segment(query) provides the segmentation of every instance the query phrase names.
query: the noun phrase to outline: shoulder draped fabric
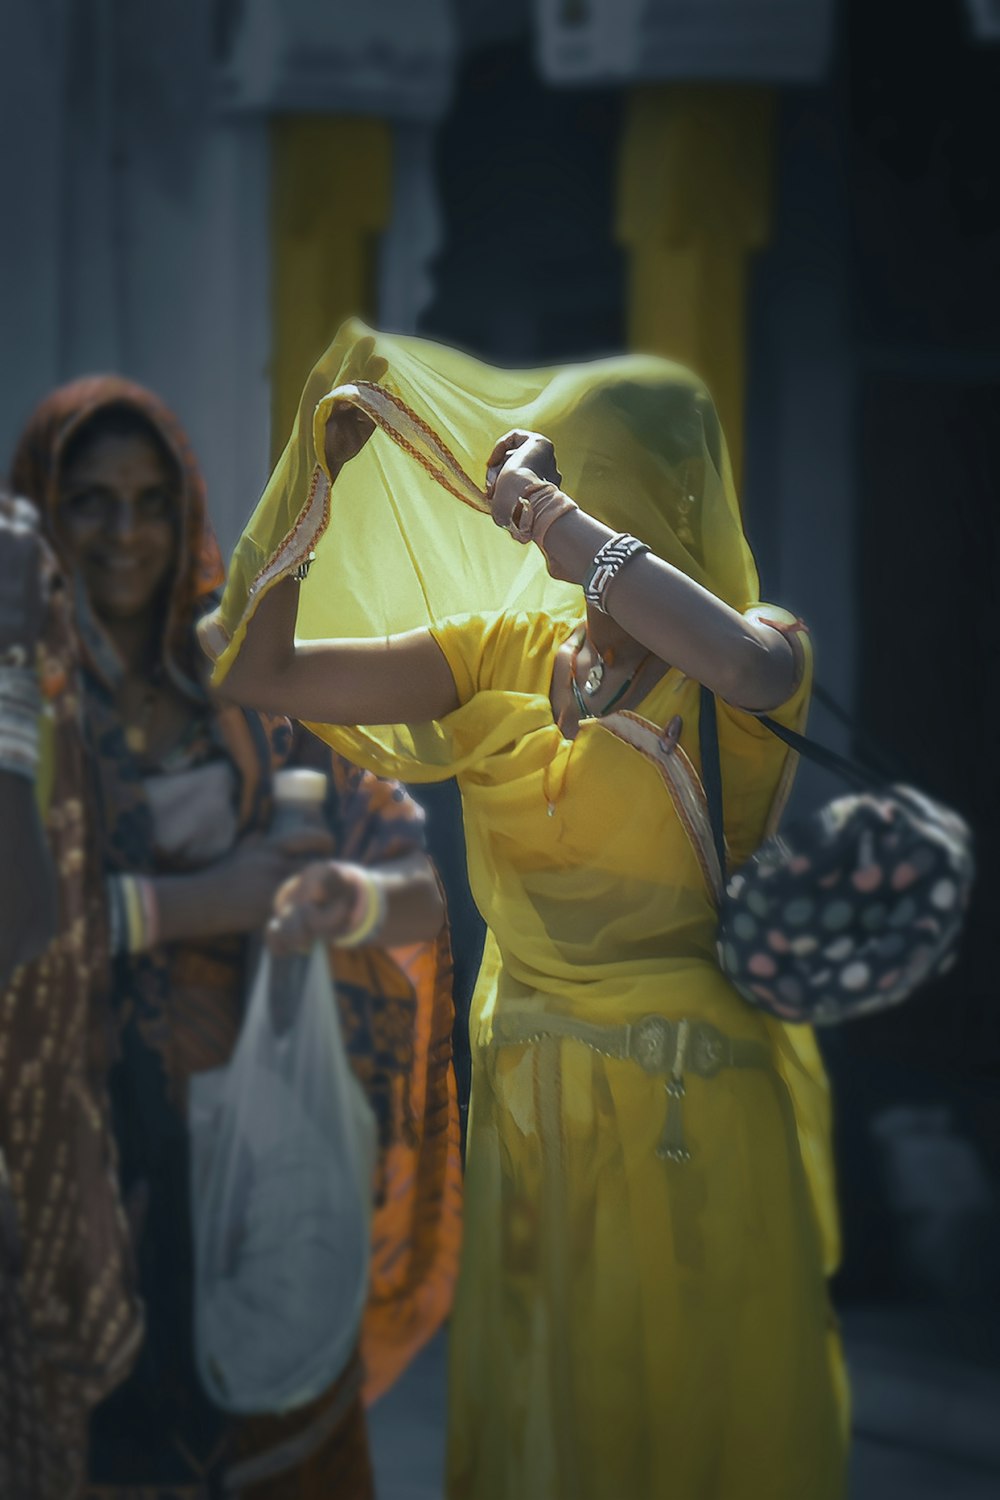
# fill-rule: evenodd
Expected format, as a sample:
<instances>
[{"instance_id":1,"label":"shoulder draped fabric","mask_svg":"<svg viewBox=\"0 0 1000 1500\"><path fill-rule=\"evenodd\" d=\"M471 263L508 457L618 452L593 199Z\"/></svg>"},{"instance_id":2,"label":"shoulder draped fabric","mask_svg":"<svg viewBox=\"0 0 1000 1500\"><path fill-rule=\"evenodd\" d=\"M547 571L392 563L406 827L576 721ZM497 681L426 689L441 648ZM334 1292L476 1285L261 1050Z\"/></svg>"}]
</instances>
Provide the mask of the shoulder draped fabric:
<instances>
[{"instance_id":1,"label":"shoulder draped fabric","mask_svg":"<svg viewBox=\"0 0 1000 1500\"><path fill-rule=\"evenodd\" d=\"M449 1063L452 1020L449 943L445 933L438 941L387 952L331 949L349 1055L377 1115L380 1137L380 1195L373 1222L372 1288L362 1340L367 1400L385 1391L448 1313L457 1266L460 1215L457 1104ZM36 499L53 534L60 461L69 437L105 406L135 409L154 427L177 464L181 480L179 560L166 605L161 667L204 719L205 729L191 750L195 758L225 758L236 772L238 833L265 831L270 815L272 775L281 764L309 762L324 770L330 781L328 812L338 857L374 864L424 847L421 814L400 788L359 769L287 723L213 703L195 633L196 622L216 601L224 570L207 515L203 481L177 420L152 393L115 377L94 377L60 389L39 408L21 440L11 475L18 490ZM237 937L179 944L115 961L110 982L121 1066L116 1070L119 1132L123 1132L123 1184L150 1184L139 1258L145 1281L174 1291L149 1307L153 1353L181 1388L191 1381L188 1292L175 1268L190 1266L185 1147L186 1078L193 1072L224 1064L238 1034L246 982L247 943ZM144 776L127 742L114 694L120 667L79 588L75 604L84 641L85 723L100 814L104 871L163 873ZM306 1422L325 1422L326 1401L298 1417L238 1426L231 1442L244 1463L261 1450L284 1442ZM316 1470L315 1482L347 1482L335 1464L337 1443Z\"/></svg>"},{"instance_id":2,"label":"shoulder draped fabric","mask_svg":"<svg viewBox=\"0 0 1000 1500\"><path fill-rule=\"evenodd\" d=\"M786 612L761 604L719 423L703 385L678 365L631 355L565 369L501 371L420 339L375 336L388 373L377 387L353 378L352 356L369 330L350 322L311 373L289 443L237 548L223 600L201 635L222 680L260 598L313 549L316 557L300 595L298 638L374 638L416 627L429 628L451 667L461 707L440 722L416 725L310 726L339 751L372 770L417 781L456 775L462 795L471 884L490 931L470 1024L474 1067L466 1187L466 1247L452 1337L450 1497L501 1500L522 1494L577 1500L617 1493L755 1497L828 1499L841 1493L844 1389L822 1283L838 1253L827 1085L813 1035L753 1013L726 983L714 959L714 906L702 870L656 769L594 719L568 742L553 721L549 698L554 653L584 613L580 589L551 580L540 554L494 529L478 484L495 438L515 426L551 436L568 494L616 531L627 530L738 610L796 629ZM791 779L788 754L751 715L723 705L720 718L728 842L734 862L747 857L780 812ZM688 1083L681 1113L628 1051L650 1015L686 1027L718 1056L767 1059L761 1068L734 1065ZM671 669L633 711L659 728L680 719L679 749L698 768L698 686ZM335 398L363 406L380 428L331 488L322 463L322 429ZM812 681L808 635L801 633L807 671L779 718L801 727ZM684 1129L692 1162L670 1166L653 1148Z\"/></svg>"},{"instance_id":3,"label":"shoulder draped fabric","mask_svg":"<svg viewBox=\"0 0 1000 1500\"><path fill-rule=\"evenodd\" d=\"M56 587L40 648L40 669L46 702L44 824L59 882L59 931L44 956L17 971L0 998L0 1492L9 1500L66 1500L83 1479L89 1409L128 1373L142 1336L142 1317L124 1214L121 1209L107 1086L108 1065L106 932L100 892L100 861L80 724L79 658L66 589Z\"/></svg>"}]
</instances>

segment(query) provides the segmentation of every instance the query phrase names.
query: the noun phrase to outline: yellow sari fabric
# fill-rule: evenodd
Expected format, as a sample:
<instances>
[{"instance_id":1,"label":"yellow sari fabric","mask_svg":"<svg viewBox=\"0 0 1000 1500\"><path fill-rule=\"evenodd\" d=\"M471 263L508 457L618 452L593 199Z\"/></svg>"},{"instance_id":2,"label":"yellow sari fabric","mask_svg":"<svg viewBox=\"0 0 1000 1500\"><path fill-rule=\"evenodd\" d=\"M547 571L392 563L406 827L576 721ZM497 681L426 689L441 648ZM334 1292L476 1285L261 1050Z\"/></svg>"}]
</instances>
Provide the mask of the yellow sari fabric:
<instances>
[{"instance_id":1,"label":"yellow sari fabric","mask_svg":"<svg viewBox=\"0 0 1000 1500\"><path fill-rule=\"evenodd\" d=\"M421 781L455 774L462 792L471 887L491 931L471 1016L473 1079L465 1191L465 1244L451 1338L449 1497L464 1500L835 1500L844 1489L844 1387L824 1282L837 1257L827 1089L812 1034L773 1023L742 1003L714 963L714 910L701 868L655 768L595 720L565 741L548 704L554 654L583 614L581 591L550 580L536 548L521 548L438 483L413 453L379 431L326 496L315 445L333 389L355 380L367 330L349 324L312 375L289 446L238 549L214 632L221 678L259 597L311 546L317 555L300 603L299 637L374 636L421 625L431 629L453 672L461 706L440 724L357 728L311 726L344 754L375 771ZM662 360L623 358L562 371L501 372L421 341L377 336L376 352L389 361L385 384L446 441L467 475L480 475L495 437L517 425L552 436L568 493L616 529L628 529L741 611L757 606L757 584L714 411L701 385ZM682 1126L690 1160L670 1161L657 1154L667 1108L665 1079L576 1036L550 1034L562 1024L616 1028L650 1015L708 1025L761 1061L685 1079ZM734 862L752 852L788 786L786 751L750 714L719 706L727 834ZM659 727L681 718L680 746L697 766L699 688L672 669L634 710ZM812 664L805 636L807 673L779 717L800 726L807 706Z\"/></svg>"},{"instance_id":2,"label":"yellow sari fabric","mask_svg":"<svg viewBox=\"0 0 1000 1500\"><path fill-rule=\"evenodd\" d=\"M473 892L490 925L490 944L472 1011L473 1088L468 1143L464 1255L453 1325L449 1495L467 1500L610 1500L616 1496L710 1497L714 1500L832 1500L843 1492L843 1379L826 1300L820 1225L808 1185L811 1170L828 1238L831 1228L824 1092L810 1038L768 1021L738 999L713 962L713 907L699 864L654 768L593 720L566 742L546 711L553 654L568 629L543 615L467 619L434 632L472 709L497 691L519 695L528 728L519 746L460 776ZM663 1080L569 1038L543 1036L553 1014L605 1025L638 1021L650 1014L709 1022L728 1038L763 1044L768 1065L687 1079L682 1115L690 1162L667 1162L656 1154L668 1105ZM740 859L758 842L783 775L782 747L751 716L722 707L719 722L730 848ZM660 725L682 716L681 746L696 760L699 687L671 671L637 709ZM515 1020L543 1034L534 1044L496 1045ZM779 717L798 724L808 692L806 680Z\"/></svg>"}]
</instances>

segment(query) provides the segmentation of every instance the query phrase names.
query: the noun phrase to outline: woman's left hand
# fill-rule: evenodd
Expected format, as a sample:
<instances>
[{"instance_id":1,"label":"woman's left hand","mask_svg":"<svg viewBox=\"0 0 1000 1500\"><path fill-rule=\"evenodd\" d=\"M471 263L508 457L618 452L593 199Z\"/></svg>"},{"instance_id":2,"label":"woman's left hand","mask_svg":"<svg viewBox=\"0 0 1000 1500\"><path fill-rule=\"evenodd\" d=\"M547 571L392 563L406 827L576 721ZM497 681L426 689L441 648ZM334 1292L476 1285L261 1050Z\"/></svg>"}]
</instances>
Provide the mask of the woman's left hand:
<instances>
[{"instance_id":1,"label":"woman's left hand","mask_svg":"<svg viewBox=\"0 0 1000 1500\"><path fill-rule=\"evenodd\" d=\"M535 472L512 461L502 467L493 485L490 496L491 514L496 525L504 529L511 529L518 503L524 496L529 487L540 483L540 476Z\"/></svg>"},{"instance_id":2,"label":"woman's left hand","mask_svg":"<svg viewBox=\"0 0 1000 1500\"><path fill-rule=\"evenodd\" d=\"M272 952L280 956L309 950L316 941L334 942L350 929L352 917L364 876L360 868L347 862L327 860L313 863L282 885L276 894L273 915L267 929L267 943Z\"/></svg>"},{"instance_id":3,"label":"woman's left hand","mask_svg":"<svg viewBox=\"0 0 1000 1500\"><path fill-rule=\"evenodd\" d=\"M325 457L331 473L344 466L361 451L375 430L375 423L365 412L344 399L333 406L325 431ZM388 363L385 358L375 353L375 339L369 336L361 339L352 351L341 373L340 384L354 384L360 382L379 383L387 373Z\"/></svg>"},{"instance_id":4,"label":"woman's left hand","mask_svg":"<svg viewBox=\"0 0 1000 1500\"><path fill-rule=\"evenodd\" d=\"M332 475L359 454L375 430L375 423L365 412L345 399L334 404L325 427L324 450L328 470Z\"/></svg>"}]
</instances>

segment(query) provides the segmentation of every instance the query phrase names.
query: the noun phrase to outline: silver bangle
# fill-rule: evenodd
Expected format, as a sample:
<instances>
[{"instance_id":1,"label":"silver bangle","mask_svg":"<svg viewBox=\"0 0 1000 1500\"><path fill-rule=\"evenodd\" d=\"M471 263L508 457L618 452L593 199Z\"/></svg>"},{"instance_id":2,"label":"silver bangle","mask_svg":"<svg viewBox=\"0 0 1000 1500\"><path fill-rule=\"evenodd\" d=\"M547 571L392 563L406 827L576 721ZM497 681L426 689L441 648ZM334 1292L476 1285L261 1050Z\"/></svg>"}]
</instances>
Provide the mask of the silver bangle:
<instances>
[{"instance_id":1,"label":"silver bangle","mask_svg":"<svg viewBox=\"0 0 1000 1500\"><path fill-rule=\"evenodd\" d=\"M647 545L628 533L621 533L608 540L596 553L583 581L583 588L586 602L606 614L605 598L609 586L631 559L650 550Z\"/></svg>"}]
</instances>

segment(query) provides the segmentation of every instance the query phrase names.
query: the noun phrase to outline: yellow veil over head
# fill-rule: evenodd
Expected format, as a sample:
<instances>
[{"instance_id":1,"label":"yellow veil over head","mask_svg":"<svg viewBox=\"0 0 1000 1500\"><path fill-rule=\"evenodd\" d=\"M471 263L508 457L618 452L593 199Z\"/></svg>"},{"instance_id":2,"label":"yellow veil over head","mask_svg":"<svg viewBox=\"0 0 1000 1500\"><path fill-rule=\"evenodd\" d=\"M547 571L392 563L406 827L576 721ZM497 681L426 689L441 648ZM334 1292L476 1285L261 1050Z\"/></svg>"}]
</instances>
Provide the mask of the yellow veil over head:
<instances>
[{"instance_id":1,"label":"yellow veil over head","mask_svg":"<svg viewBox=\"0 0 1000 1500\"><path fill-rule=\"evenodd\" d=\"M299 638L378 637L471 613L538 609L572 621L584 613L579 589L550 579L540 553L492 530L479 484L495 440L513 427L542 432L554 442L565 489L583 508L618 531L633 531L655 551L740 610L757 601L757 574L743 531L725 444L713 405L702 383L681 366L649 356L619 356L567 367L523 371L494 368L449 348L422 339L376 334L354 319L345 324L306 382L293 432L234 555L214 634L220 677L238 646L245 623L268 587L315 549L315 562L301 593ZM340 474L328 502L322 472L322 430L335 398L355 391L373 357L388 367L379 384L418 420L405 447L387 424ZM428 433L442 439L466 479L448 494L441 481L437 450ZM458 488L467 505L453 503Z\"/></svg>"}]
</instances>

